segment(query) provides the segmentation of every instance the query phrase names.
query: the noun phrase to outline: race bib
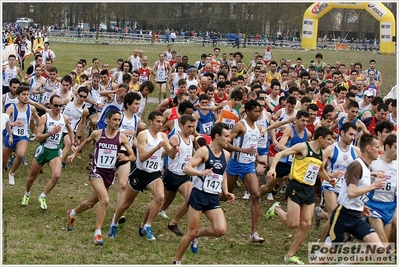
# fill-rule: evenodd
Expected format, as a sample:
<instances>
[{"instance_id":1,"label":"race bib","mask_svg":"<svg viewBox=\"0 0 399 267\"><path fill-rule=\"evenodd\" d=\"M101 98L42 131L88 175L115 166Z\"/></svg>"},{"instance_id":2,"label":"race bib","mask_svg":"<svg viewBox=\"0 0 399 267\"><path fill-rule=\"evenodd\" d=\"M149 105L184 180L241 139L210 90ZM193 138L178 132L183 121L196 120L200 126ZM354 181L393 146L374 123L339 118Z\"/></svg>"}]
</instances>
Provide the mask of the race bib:
<instances>
[{"instance_id":1,"label":"race bib","mask_svg":"<svg viewBox=\"0 0 399 267\"><path fill-rule=\"evenodd\" d=\"M313 164L309 164L303 181L308 184L313 185L315 184L316 180L320 167Z\"/></svg>"},{"instance_id":2,"label":"race bib","mask_svg":"<svg viewBox=\"0 0 399 267\"><path fill-rule=\"evenodd\" d=\"M117 152L116 150L104 149L100 148L98 153L97 162L97 167L102 168L109 169L113 169L117 160Z\"/></svg>"},{"instance_id":3,"label":"race bib","mask_svg":"<svg viewBox=\"0 0 399 267\"><path fill-rule=\"evenodd\" d=\"M212 194L217 194L221 192L222 188L223 175L212 173L211 175L205 176L203 183L203 191Z\"/></svg>"},{"instance_id":4,"label":"race bib","mask_svg":"<svg viewBox=\"0 0 399 267\"><path fill-rule=\"evenodd\" d=\"M211 121L212 122L203 123L202 125L203 133L209 135L210 135L212 127L213 127L213 122Z\"/></svg>"},{"instance_id":5,"label":"race bib","mask_svg":"<svg viewBox=\"0 0 399 267\"><path fill-rule=\"evenodd\" d=\"M222 123L225 123L229 128L229 130L232 130L233 126L234 128L235 122L235 121L231 119L223 118L222 121Z\"/></svg>"},{"instance_id":6,"label":"race bib","mask_svg":"<svg viewBox=\"0 0 399 267\"><path fill-rule=\"evenodd\" d=\"M139 81L141 83L142 83L148 80L148 77L144 75L142 76L140 76Z\"/></svg>"}]
</instances>

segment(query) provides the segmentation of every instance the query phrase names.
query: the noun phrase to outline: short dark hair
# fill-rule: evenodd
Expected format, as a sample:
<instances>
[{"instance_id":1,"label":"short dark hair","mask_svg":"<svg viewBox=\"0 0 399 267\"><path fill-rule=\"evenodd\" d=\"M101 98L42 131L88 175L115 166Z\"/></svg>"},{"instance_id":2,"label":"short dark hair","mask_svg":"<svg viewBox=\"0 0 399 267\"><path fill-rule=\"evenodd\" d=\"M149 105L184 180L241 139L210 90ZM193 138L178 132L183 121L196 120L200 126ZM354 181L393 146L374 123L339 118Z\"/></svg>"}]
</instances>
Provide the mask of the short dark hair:
<instances>
[{"instance_id":1,"label":"short dark hair","mask_svg":"<svg viewBox=\"0 0 399 267\"><path fill-rule=\"evenodd\" d=\"M106 118L111 119L111 117L115 114L120 114L121 116L121 112L115 109L109 109L106 114Z\"/></svg>"},{"instance_id":2,"label":"short dark hair","mask_svg":"<svg viewBox=\"0 0 399 267\"><path fill-rule=\"evenodd\" d=\"M329 135L333 136L333 133L329 128L325 126L320 126L322 127L319 127L315 130L314 135L314 140L316 140L321 136L323 138L325 138Z\"/></svg>"},{"instance_id":3,"label":"short dark hair","mask_svg":"<svg viewBox=\"0 0 399 267\"><path fill-rule=\"evenodd\" d=\"M217 133L220 137L222 135L223 129L228 130L226 131L230 131L229 126L228 128L227 124L223 123L218 123L214 125L211 130L211 138L213 141Z\"/></svg>"},{"instance_id":4,"label":"short dark hair","mask_svg":"<svg viewBox=\"0 0 399 267\"><path fill-rule=\"evenodd\" d=\"M297 103L297 99L293 96L289 96L286 100L287 105L289 103L292 105L296 105Z\"/></svg>"},{"instance_id":5,"label":"short dark hair","mask_svg":"<svg viewBox=\"0 0 399 267\"><path fill-rule=\"evenodd\" d=\"M315 103L312 103L308 105L307 110L308 112L310 109L314 111L318 111L319 108L318 107Z\"/></svg>"},{"instance_id":6,"label":"short dark hair","mask_svg":"<svg viewBox=\"0 0 399 267\"><path fill-rule=\"evenodd\" d=\"M250 111L257 107L261 108L261 107L260 103L255 100L250 100L246 102L244 107L245 111Z\"/></svg>"},{"instance_id":7,"label":"short dark hair","mask_svg":"<svg viewBox=\"0 0 399 267\"><path fill-rule=\"evenodd\" d=\"M342 131L345 133L351 128L352 128L357 131L357 125L355 123L351 122L347 122L343 124L342 125L339 130L341 134L341 130Z\"/></svg>"},{"instance_id":8,"label":"short dark hair","mask_svg":"<svg viewBox=\"0 0 399 267\"><path fill-rule=\"evenodd\" d=\"M394 127L394 125L389 121L378 121L375 126L374 129L375 133L378 134L378 132L381 133L383 133L384 129L386 129L391 132L393 131Z\"/></svg>"},{"instance_id":9,"label":"short dark hair","mask_svg":"<svg viewBox=\"0 0 399 267\"><path fill-rule=\"evenodd\" d=\"M363 134L360 138L360 140L359 147L362 153L364 153L367 145L371 145L370 146L373 144L374 140L378 140L378 139L376 135L368 134Z\"/></svg>"},{"instance_id":10,"label":"short dark hair","mask_svg":"<svg viewBox=\"0 0 399 267\"><path fill-rule=\"evenodd\" d=\"M148 121L152 120L150 121L152 121L158 116L163 116L161 112L159 111L153 111L149 113L148 117Z\"/></svg>"},{"instance_id":11,"label":"short dark hair","mask_svg":"<svg viewBox=\"0 0 399 267\"><path fill-rule=\"evenodd\" d=\"M19 95L23 92L25 91L29 91L30 89L30 88L29 84L25 83L21 83L16 90L16 94Z\"/></svg>"},{"instance_id":12,"label":"short dark hair","mask_svg":"<svg viewBox=\"0 0 399 267\"><path fill-rule=\"evenodd\" d=\"M351 101L348 105L348 109L350 109L354 107L357 108L359 108L359 106L358 102L354 101Z\"/></svg>"},{"instance_id":13,"label":"short dark hair","mask_svg":"<svg viewBox=\"0 0 399 267\"><path fill-rule=\"evenodd\" d=\"M183 101L185 102L181 102L179 105L178 109L178 113L183 114L185 113L183 112L187 111L185 110L189 108L194 109L194 108L193 104L189 101Z\"/></svg>"},{"instance_id":14,"label":"short dark hair","mask_svg":"<svg viewBox=\"0 0 399 267\"><path fill-rule=\"evenodd\" d=\"M55 95L51 96L49 100L50 104L53 104L53 100L54 98L58 98L63 99L58 95Z\"/></svg>"},{"instance_id":15,"label":"short dark hair","mask_svg":"<svg viewBox=\"0 0 399 267\"><path fill-rule=\"evenodd\" d=\"M179 120L179 122L184 126L188 121L192 122L195 122L195 118L191 115L187 114L185 114L181 116Z\"/></svg>"},{"instance_id":16,"label":"short dark hair","mask_svg":"<svg viewBox=\"0 0 399 267\"><path fill-rule=\"evenodd\" d=\"M152 82L150 81L144 81L139 87L139 91L142 92L146 86L147 88L148 89L150 94L154 91L154 86Z\"/></svg>"},{"instance_id":17,"label":"short dark hair","mask_svg":"<svg viewBox=\"0 0 399 267\"><path fill-rule=\"evenodd\" d=\"M389 109L388 105L384 103L380 103L377 108L377 111L382 111L380 110L388 111Z\"/></svg>"},{"instance_id":18,"label":"short dark hair","mask_svg":"<svg viewBox=\"0 0 399 267\"><path fill-rule=\"evenodd\" d=\"M397 143L397 138L396 134L389 134L391 135L387 136L384 142L384 150L386 150L386 145L388 145L390 149L392 147L394 143Z\"/></svg>"},{"instance_id":19,"label":"short dark hair","mask_svg":"<svg viewBox=\"0 0 399 267\"><path fill-rule=\"evenodd\" d=\"M300 119L302 117L309 118L310 116L308 112L304 110L298 110L296 116L297 119Z\"/></svg>"},{"instance_id":20,"label":"short dark hair","mask_svg":"<svg viewBox=\"0 0 399 267\"><path fill-rule=\"evenodd\" d=\"M84 92L88 94L89 92L87 87L85 86L81 86L80 88L79 86L77 93L78 91L78 94L82 92Z\"/></svg>"},{"instance_id":21,"label":"short dark hair","mask_svg":"<svg viewBox=\"0 0 399 267\"><path fill-rule=\"evenodd\" d=\"M243 98L243 92L240 90L233 90L231 93L230 99L234 99L232 100L237 99L242 100Z\"/></svg>"},{"instance_id":22,"label":"short dark hair","mask_svg":"<svg viewBox=\"0 0 399 267\"><path fill-rule=\"evenodd\" d=\"M128 107L128 105L132 105L135 99L136 100L141 100L142 97L136 92L128 92L124 97L123 104L125 109L129 108Z\"/></svg>"}]
</instances>

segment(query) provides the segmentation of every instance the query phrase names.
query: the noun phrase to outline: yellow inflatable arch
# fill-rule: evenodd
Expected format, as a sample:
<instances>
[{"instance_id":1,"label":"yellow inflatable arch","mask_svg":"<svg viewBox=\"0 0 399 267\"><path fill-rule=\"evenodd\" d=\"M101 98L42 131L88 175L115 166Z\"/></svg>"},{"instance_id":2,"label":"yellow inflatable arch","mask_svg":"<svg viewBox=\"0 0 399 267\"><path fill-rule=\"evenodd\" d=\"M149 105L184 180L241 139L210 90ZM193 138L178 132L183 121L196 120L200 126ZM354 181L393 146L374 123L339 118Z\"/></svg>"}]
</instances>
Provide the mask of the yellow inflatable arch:
<instances>
[{"instance_id":1,"label":"yellow inflatable arch","mask_svg":"<svg viewBox=\"0 0 399 267\"><path fill-rule=\"evenodd\" d=\"M317 2L313 4L305 11L303 21L301 45L302 49L314 50L316 48L318 28L318 20L332 9L334 8L357 9L363 9L370 13L374 18L380 21L380 54L391 54L395 52L395 19L391 11L384 6L381 2Z\"/></svg>"}]
</instances>

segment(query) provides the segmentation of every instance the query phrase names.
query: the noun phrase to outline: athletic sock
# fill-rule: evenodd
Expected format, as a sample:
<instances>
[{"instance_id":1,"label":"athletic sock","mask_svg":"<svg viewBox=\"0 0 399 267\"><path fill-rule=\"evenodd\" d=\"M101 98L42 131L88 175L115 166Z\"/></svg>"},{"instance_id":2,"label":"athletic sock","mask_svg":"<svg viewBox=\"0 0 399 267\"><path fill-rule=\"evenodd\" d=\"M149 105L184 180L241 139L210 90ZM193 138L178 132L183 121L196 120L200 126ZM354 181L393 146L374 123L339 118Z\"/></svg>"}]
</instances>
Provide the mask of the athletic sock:
<instances>
[{"instance_id":1,"label":"athletic sock","mask_svg":"<svg viewBox=\"0 0 399 267\"><path fill-rule=\"evenodd\" d=\"M114 214L112 219L111 226L118 226L118 223L115 224L114 222L115 220L115 215L117 214Z\"/></svg>"},{"instance_id":2,"label":"athletic sock","mask_svg":"<svg viewBox=\"0 0 399 267\"><path fill-rule=\"evenodd\" d=\"M143 227L143 228L150 227L152 226L148 224L145 224Z\"/></svg>"},{"instance_id":3,"label":"athletic sock","mask_svg":"<svg viewBox=\"0 0 399 267\"><path fill-rule=\"evenodd\" d=\"M40 198L45 198L46 196L47 195L43 193L45 192L41 193Z\"/></svg>"},{"instance_id":4,"label":"athletic sock","mask_svg":"<svg viewBox=\"0 0 399 267\"><path fill-rule=\"evenodd\" d=\"M77 215L74 208L73 210L72 208L71 214L69 214L73 217L75 217Z\"/></svg>"},{"instance_id":5,"label":"athletic sock","mask_svg":"<svg viewBox=\"0 0 399 267\"><path fill-rule=\"evenodd\" d=\"M96 229L95 232L95 236L100 235L101 235L101 229Z\"/></svg>"},{"instance_id":6,"label":"athletic sock","mask_svg":"<svg viewBox=\"0 0 399 267\"><path fill-rule=\"evenodd\" d=\"M25 196L30 197L30 192L26 192L25 190Z\"/></svg>"}]
</instances>

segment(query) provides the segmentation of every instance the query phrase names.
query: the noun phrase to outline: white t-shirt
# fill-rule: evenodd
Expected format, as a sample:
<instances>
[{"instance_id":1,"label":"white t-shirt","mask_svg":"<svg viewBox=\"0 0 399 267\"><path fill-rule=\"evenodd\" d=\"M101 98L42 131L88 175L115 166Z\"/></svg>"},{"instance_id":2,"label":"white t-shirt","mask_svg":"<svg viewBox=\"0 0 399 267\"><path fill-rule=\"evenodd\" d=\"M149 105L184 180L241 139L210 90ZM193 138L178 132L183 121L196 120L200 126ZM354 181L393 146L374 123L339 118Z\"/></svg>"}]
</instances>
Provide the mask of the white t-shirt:
<instances>
[{"instance_id":1,"label":"white t-shirt","mask_svg":"<svg viewBox=\"0 0 399 267\"><path fill-rule=\"evenodd\" d=\"M1 127L2 131L6 128L6 123L10 121L9 117L6 113L2 113L1 123L2 127L2 129Z\"/></svg>"}]
</instances>

